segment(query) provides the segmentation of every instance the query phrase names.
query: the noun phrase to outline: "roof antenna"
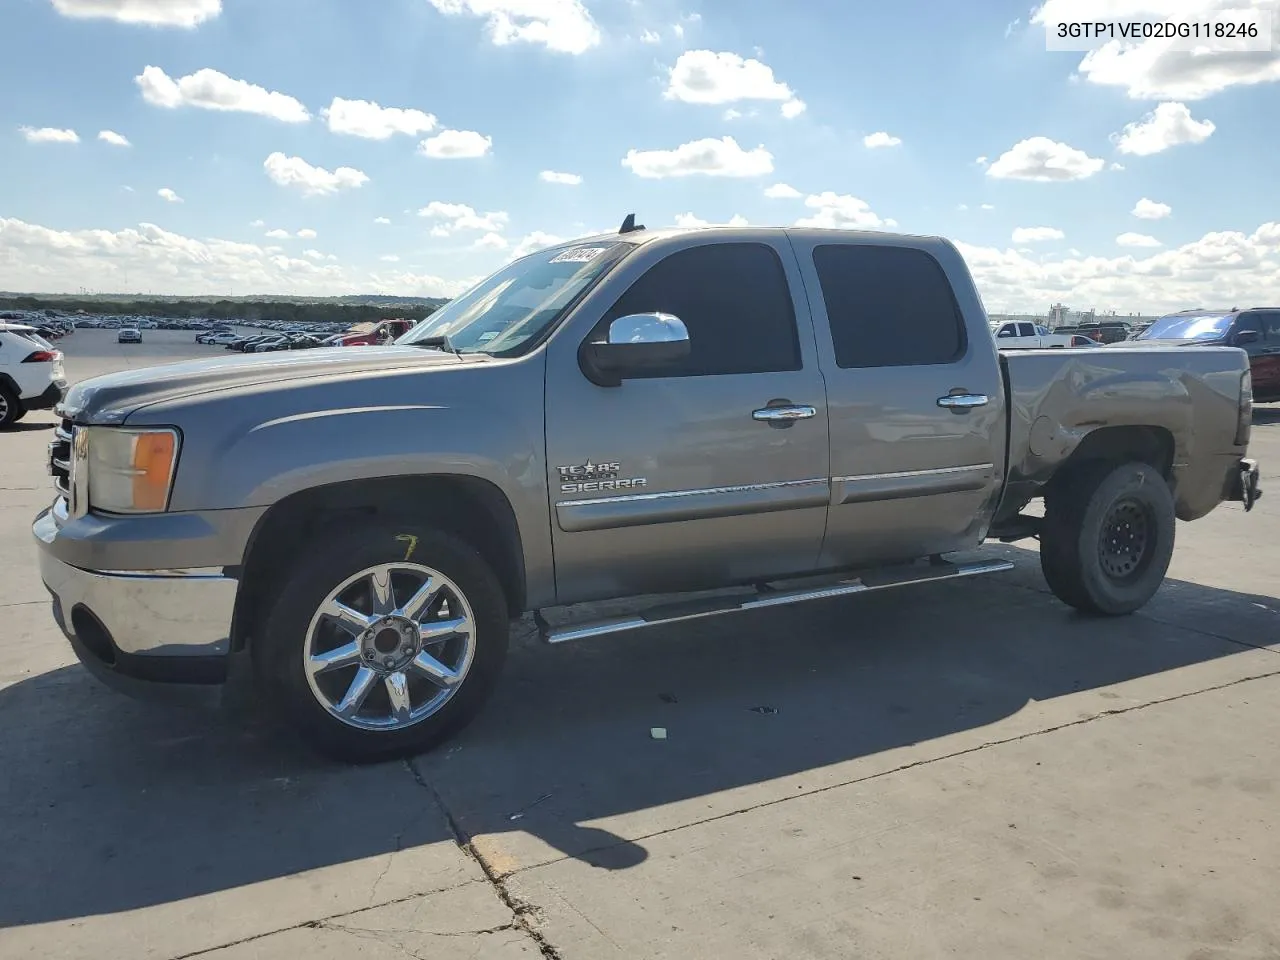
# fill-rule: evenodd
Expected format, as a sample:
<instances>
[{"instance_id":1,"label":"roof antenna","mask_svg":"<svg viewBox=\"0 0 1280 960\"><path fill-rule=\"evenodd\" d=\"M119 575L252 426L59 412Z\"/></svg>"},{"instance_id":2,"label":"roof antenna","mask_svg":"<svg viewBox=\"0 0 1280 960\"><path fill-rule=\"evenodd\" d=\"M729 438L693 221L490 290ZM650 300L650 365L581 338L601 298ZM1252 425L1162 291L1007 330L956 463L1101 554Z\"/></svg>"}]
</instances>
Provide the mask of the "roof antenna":
<instances>
[{"instance_id":1,"label":"roof antenna","mask_svg":"<svg viewBox=\"0 0 1280 960\"><path fill-rule=\"evenodd\" d=\"M645 229L644 224L636 225L636 217L634 213L629 213L625 218L618 232L620 235Z\"/></svg>"}]
</instances>

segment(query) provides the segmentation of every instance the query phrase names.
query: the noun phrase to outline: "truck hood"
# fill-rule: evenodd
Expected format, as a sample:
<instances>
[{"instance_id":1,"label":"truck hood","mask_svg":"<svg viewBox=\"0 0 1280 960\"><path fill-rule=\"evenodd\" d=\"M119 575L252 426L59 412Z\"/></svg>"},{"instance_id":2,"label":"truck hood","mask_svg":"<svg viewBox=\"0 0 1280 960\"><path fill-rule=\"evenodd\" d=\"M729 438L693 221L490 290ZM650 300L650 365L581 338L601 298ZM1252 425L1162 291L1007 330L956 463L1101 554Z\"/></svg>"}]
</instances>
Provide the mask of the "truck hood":
<instances>
[{"instance_id":1,"label":"truck hood","mask_svg":"<svg viewBox=\"0 0 1280 960\"><path fill-rule=\"evenodd\" d=\"M187 361L120 372L84 380L72 387L59 407L60 414L77 422L111 424L121 423L130 413L147 404L206 393L314 378L340 378L407 368L427 368L488 361L484 354L461 357L436 350L407 346L369 347L355 348L316 348L302 351L242 355Z\"/></svg>"}]
</instances>

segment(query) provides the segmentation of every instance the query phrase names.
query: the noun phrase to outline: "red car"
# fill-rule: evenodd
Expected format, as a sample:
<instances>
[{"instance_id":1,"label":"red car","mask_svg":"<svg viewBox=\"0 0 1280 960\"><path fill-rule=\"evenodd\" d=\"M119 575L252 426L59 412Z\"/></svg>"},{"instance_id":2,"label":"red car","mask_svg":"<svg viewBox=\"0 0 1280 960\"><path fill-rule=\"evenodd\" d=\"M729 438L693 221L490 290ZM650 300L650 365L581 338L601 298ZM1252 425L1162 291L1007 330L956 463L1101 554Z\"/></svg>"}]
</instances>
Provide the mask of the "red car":
<instances>
[{"instance_id":1,"label":"red car","mask_svg":"<svg viewBox=\"0 0 1280 960\"><path fill-rule=\"evenodd\" d=\"M375 322L366 322L357 324L332 341L333 346L381 345L390 343L413 327L414 321L406 319L388 319Z\"/></svg>"}]
</instances>

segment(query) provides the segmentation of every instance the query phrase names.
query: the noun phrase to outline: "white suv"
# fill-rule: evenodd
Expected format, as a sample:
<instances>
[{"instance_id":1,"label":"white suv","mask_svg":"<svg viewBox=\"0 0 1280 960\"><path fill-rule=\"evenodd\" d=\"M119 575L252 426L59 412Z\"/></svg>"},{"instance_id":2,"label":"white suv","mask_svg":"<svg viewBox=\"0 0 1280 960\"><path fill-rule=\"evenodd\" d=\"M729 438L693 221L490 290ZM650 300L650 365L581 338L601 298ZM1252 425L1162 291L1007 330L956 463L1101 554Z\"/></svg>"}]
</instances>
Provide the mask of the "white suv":
<instances>
[{"instance_id":1,"label":"white suv","mask_svg":"<svg viewBox=\"0 0 1280 960\"><path fill-rule=\"evenodd\" d=\"M6 429L32 410L51 409L62 399L66 390L66 382L61 353L37 334L34 327L0 322L0 429Z\"/></svg>"}]
</instances>

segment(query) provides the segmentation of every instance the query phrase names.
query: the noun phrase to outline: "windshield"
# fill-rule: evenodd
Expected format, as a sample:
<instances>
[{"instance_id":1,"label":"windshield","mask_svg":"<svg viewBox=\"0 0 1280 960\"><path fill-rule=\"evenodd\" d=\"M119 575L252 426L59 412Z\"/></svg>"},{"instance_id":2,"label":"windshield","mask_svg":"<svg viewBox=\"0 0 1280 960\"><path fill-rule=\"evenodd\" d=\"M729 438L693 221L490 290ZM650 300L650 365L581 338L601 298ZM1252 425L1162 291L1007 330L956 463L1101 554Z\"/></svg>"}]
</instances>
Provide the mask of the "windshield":
<instances>
[{"instance_id":1,"label":"windshield","mask_svg":"<svg viewBox=\"0 0 1280 960\"><path fill-rule=\"evenodd\" d=\"M481 352L493 355L516 355L553 325L575 298L596 282L633 247L629 243L604 240L541 251L511 263L444 306L394 342L398 344L411 344L447 335L451 347L460 353Z\"/></svg>"},{"instance_id":2,"label":"windshield","mask_svg":"<svg viewBox=\"0 0 1280 960\"><path fill-rule=\"evenodd\" d=\"M1225 336L1231 324L1232 316L1219 314L1179 314L1160 318L1135 338L1139 340L1158 339L1188 339L1192 340L1217 339Z\"/></svg>"}]
</instances>

